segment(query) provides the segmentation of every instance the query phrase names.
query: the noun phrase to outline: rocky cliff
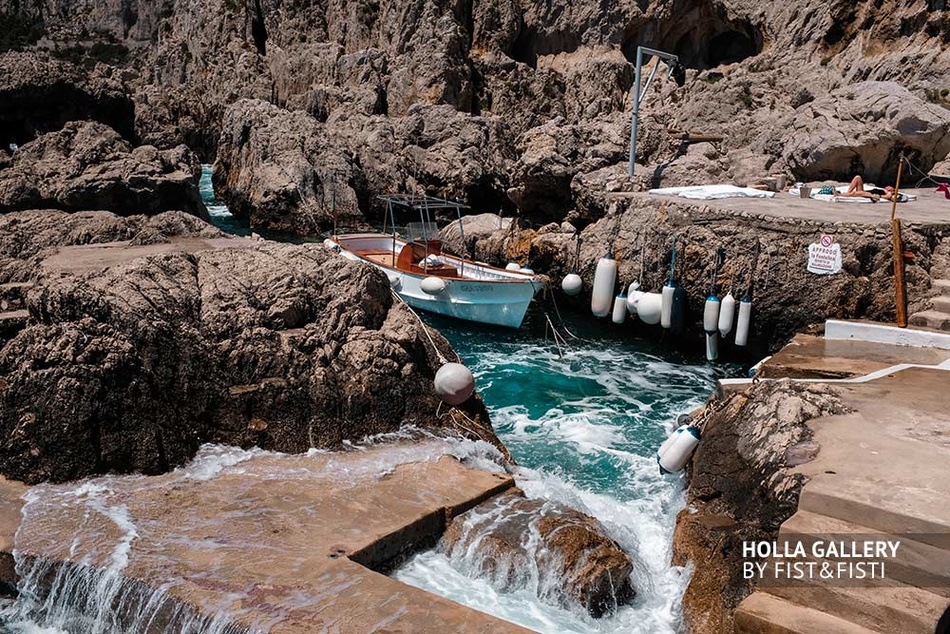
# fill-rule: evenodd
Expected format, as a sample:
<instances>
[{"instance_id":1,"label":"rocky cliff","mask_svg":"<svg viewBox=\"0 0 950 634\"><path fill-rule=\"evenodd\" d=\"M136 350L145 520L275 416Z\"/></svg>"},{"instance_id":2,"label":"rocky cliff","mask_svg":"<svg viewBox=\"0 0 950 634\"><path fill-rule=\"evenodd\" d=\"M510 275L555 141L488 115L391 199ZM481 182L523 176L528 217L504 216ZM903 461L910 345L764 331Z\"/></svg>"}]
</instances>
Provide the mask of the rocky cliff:
<instances>
[{"instance_id":1,"label":"rocky cliff","mask_svg":"<svg viewBox=\"0 0 950 634\"><path fill-rule=\"evenodd\" d=\"M700 419L705 421L702 440L690 464L687 497L689 509L680 513L674 538L674 564L683 565L694 561L693 575L683 599L684 614L691 632L733 632L733 610L753 589L752 583L742 577L742 541L774 540L780 525L796 511L804 477L790 469L820 450L806 421L824 416L842 414L849 411L832 389L826 386L798 384L785 380L758 384L742 392L724 394L711 399Z\"/></svg>"},{"instance_id":2,"label":"rocky cliff","mask_svg":"<svg viewBox=\"0 0 950 634\"><path fill-rule=\"evenodd\" d=\"M294 216L278 224L301 231L330 225L329 200L341 214L374 215L373 196L382 190L419 188L449 196L464 195L478 206L518 208L535 221L558 220L579 203L571 183L585 174L626 161L635 51L640 44L676 53L686 69L684 86L658 80L642 103L638 156L642 178L631 186L721 181L746 183L776 172L796 178L848 178L859 172L871 181L892 179L900 151L924 171L950 153L948 89L950 26L943 5L929 0L817 3L812 0L771 3L731 0L630 3L424 0L412 3L365 1L347 3L252 1L128 3L76 1L56 4L1 1L0 14L16 27L0 46L43 49L96 69L134 95L136 137L162 148L187 143L207 160L219 155L219 187L257 223L256 210L260 202L260 227L273 225L275 199ZM252 171L262 164L281 176L272 192L265 192ZM684 145L683 132L701 132L723 139L715 144ZM298 137L299 149L284 147L274 154L274 135ZM260 99L272 105L251 113L240 98ZM447 114L417 110L428 105L447 108Z\"/></svg>"},{"instance_id":3,"label":"rocky cliff","mask_svg":"<svg viewBox=\"0 0 950 634\"><path fill-rule=\"evenodd\" d=\"M386 276L375 270L346 260L317 245L284 245L247 240L207 241L209 228L198 221L190 232L182 214L126 221L104 213L95 217L104 232L98 238L88 235L94 224L86 217L78 242L104 242L133 234L132 243L69 247L68 231L36 231L44 226L69 226L77 218L56 212L22 212L0 216L7 255L33 259L33 285L26 298L29 324L0 348L0 451L3 475L29 482L67 480L98 473L136 471L158 473L185 462L204 441L296 452L399 429L405 425L447 429L497 442L479 398L460 409L437 414L438 400L430 386L441 354L452 355L447 342L434 332L425 333L416 317L393 299ZM26 271L13 261L8 277L21 277Z\"/></svg>"}]
</instances>

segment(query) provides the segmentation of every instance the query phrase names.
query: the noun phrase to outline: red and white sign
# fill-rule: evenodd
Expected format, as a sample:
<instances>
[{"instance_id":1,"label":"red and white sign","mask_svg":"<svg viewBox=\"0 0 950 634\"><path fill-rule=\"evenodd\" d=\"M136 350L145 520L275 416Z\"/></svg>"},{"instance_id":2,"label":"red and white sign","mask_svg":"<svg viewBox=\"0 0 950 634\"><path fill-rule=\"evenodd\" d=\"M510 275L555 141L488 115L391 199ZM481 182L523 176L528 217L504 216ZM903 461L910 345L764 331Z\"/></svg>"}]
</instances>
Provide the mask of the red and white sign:
<instances>
[{"instance_id":1,"label":"red and white sign","mask_svg":"<svg viewBox=\"0 0 950 634\"><path fill-rule=\"evenodd\" d=\"M809 272L817 274L834 274L840 272L842 265L840 244L835 243L833 235L824 234L820 238L818 243L809 244L809 253L807 269Z\"/></svg>"}]
</instances>

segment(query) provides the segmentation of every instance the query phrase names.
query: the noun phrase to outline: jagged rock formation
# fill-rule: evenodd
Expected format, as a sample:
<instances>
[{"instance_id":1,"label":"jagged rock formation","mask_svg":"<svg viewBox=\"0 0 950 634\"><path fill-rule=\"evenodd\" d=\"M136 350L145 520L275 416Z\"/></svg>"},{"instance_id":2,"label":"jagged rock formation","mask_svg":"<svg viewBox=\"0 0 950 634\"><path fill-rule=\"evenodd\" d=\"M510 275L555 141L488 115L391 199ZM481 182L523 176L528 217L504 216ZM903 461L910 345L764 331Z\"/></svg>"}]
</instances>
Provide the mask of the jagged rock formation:
<instances>
[{"instance_id":1,"label":"jagged rock formation","mask_svg":"<svg viewBox=\"0 0 950 634\"><path fill-rule=\"evenodd\" d=\"M633 565L628 555L605 534L605 530L596 519L574 510L551 502L526 498L521 491L515 490L487 501L453 520L440 540L439 548L462 567L487 577L497 589L507 591L523 588L534 590L540 599L569 607L573 604L580 604L595 618L599 618L632 601L635 594L630 582Z\"/></svg>"},{"instance_id":2,"label":"jagged rock formation","mask_svg":"<svg viewBox=\"0 0 950 634\"><path fill-rule=\"evenodd\" d=\"M208 214L199 194L200 164L196 156L184 145L162 151L147 145L134 148L115 131L100 122L68 122L61 130L42 135L19 148L10 159L0 162L0 212L52 208L68 211L93 210L107 210L122 215L155 214L171 210L181 210L207 220Z\"/></svg>"},{"instance_id":3,"label":"jagged rock formation","mask_svg":"<svg viewBox=\"0 0 950 634\"><path fill-rule=\"evenodd\" d=\"M102 67L90 72L72 64L43 55L10 52L0 55L0 152L6 152L10 143L22 145L45 133L59 130L69 121L88 119L96 120L118 131L125 138L131 141L133 134L134 108L131 97L122 83L108 76ZM11 15L0 10L0 16ZM1 23L8 24L9 17Z\"/></svg>"},{"instance_id":4,"label":"jagged rock formation","mask_svg":"<svg viewBox=\"0 0 950 634\"><path fill-rule=\"evenodd\" d=\"M698 563L683 599L685 618L693 632L732 631L732 611L752 590L751 582L742 578L742 540L773 540L781 524L796 511L804 476L791 473L790 468L800 463L798 448L809 444L813 434L805 422L818 417L847 413L847 409L828 386L798 384L784 380L759 384L744 392L727 394L707 404L710 414L690 467L687 501L694 512L684 511L679 515L674 541L674 565L685 565L689 560Z\"/></svg>"},{"instance_id":5,"label":"jagged rock formation","mask_svg":"<svg viewBox=\"0 0 950 634\"><path fill-rule=\"evenodd\" d=\"M18 29L4 45L49 47L87 62L102 60L131 69L123 76L136 96L137 137L165 148L187 141L206 161L215 156L219 131L234 141L234 120L244 115L246 106L226 116L227 108L241 98L262 99L281 109L305 112L314 122L294 115L302 146L335 156L343 169L318 174L318 188L305 178L284 177L282 196L303 218L282 223L300 232L330 225L320 192L337 190L344 204L374 218L373 196L388 188L422 188L448 196L465 195L475 204L512 211L512 199L535 222L558 220L582 206L583 193L570 185L586 174L625 163L629 132L630 95L636 46L645 45L676 53L687 68L685 85L657 81L642 103L638 155L642 178L623 187L720 181L746 183L778 171L800 179L815 174L844 179L860 171L869 181L891 179L902 150L923 170L946 157L950 119L947 115L950 28L942 4L922 0L823 4L805 0L782 3L753 3L736 0L632 3L491 1L468 3L428 0L414 4L363 1L344 5L305 4L289 10L271 0L211 3L91 5L72 1L55 13L47 7L5 0L0 10ZM431 149L400 129L419 129L419 105L447 107L458 121L450 129L440 125L434 142L446 145L452 133L453 151L413 161ZM223 155L229 177L219 181L237 201L265 202L234 158ZM280 115L248 119L260 128L248 153L265 152ZM291 151L283 151L267 162L296 176L310 172ZM682 131L702 131L724 138L719 144L683 145ZM270 226L273 211L268 200L259 226ZM489 142L468 130L487 129L498 142ZM873 97L882 89L889 95L886 110ZM423 119L447 117L427 110ZM465 166L478 156L476 173Z\"/></svg>"},{"instance_id":6,"label":"jagged rock formation","mask_svg":"<svg viewBox=\"0 0 950 634\"><path fill-rule=\"evenodd\" d=\"M144 246L132 246L124 259L114 246L46 256L27 296L30 323L0 349L0 451L3 475L29 482L68 480L102 472L162 472L189 459L204 441L299 452L414 424L424 427L453 427L452 415L435 418L438 400L430 386L438 360L416 317L393 300L386 277L374 269L348 261L317 245L285 245L247 240L223 240L224 244L154 244L162 235L139 230ZM475 397L464 409L495 443L482 402ZM10 226L21 216L26 226L45 224L39 214L11 214L2 218ZM117 220L103 224L109 238L135 231ZM448 344L437 333L430 333L445 354L451 354ZM172 216L170 224L180 224L182 216ZM36 251L29 245L20 254Z\"/></svg>"},{"instance_id":7,"label":"jagged rock formation","mask_svg":"<svg viewBox=\"0 0 950 634\"><path fill-rule=\"evenodd\" d=\"M462 195L492 189L491 182L501 171L496 158L504 155L505 129L497 121L464 115L447 106L414 106L405 116L397 119L351 117L324 124L302 111L288 111L262 101L242 100L227 108L214 175L215 184L235 214L248 218L251 228L286 230L304 234L314 233L337 222L351 225L365 222L362 210L381 220L382 211L373 194L396 191L419 182L437 182Z\"/></svg>"}]
</instances>

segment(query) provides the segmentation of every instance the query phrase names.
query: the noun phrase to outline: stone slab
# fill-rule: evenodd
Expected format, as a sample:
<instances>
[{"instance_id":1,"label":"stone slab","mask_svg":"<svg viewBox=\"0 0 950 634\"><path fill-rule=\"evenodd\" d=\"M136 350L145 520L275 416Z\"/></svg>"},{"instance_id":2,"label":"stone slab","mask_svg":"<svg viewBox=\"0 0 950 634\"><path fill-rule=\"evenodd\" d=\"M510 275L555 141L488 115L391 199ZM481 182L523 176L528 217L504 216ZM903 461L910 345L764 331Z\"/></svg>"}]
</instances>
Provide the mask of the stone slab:
<instances>
[{"instance_id":1,"label":"stone slab","mask_svg":"<svg viewBox=\"0 0 950 634\"><path fill-rule=\"evenodd\" d=\"M668 196L655 196L645 192L635 193L617 193L610 196L622 198L644 198L689 204L699 204L725 212L741 212L763 216L809 220L826 225L837 223L878 225L883 224L890 225L891 204L885 201L865 204L848 204L812 199L803 199L780 191L772 198L730 198L715 200L690 200ZM902 189L903 192L918 196L917 201L898 204L896 214L904 223L950 225L950 204L941 193L936 193L931 189Z\"/></svg>"},{"instance_id":2,"label":"stone slab","mask_svg":"<svg viewBox=\"0 0 950 634\"><path fill-rule=\"evenodd\" d=\"M102 482L109 494L93 506L50 502L47 507L28 510L21 550L65 563L89 553L71 537L90 529L97 535L96 542L122 544L123 524L89 516L89 508L118 508L135 527L136 536L121 574L154 588L162 586L170 596L201 611L228 614L234 623L251 628L265 626L272 633L337 632L522 632L523 628L398 582L370 568L387 566L392 558L436 541L449 518L514 485L506 474L471 469L447 454L441 440L406 447L382 446L362 451L295 456L265 453L224 468L210 477L196 477L178 472L152 477L110 478ZM97 546L90 557L99 566L108 566L114 550ZM67 500L79 499L68 484L51 492Z\"/></svg>"},{"instance_id":3,"label":"stone slab","mask_svg":"<svg viewBox=\"0 0 950 634\"><path fill-rule=\"evenodd\" d=\"M815 609L803 606L763 592L755 592L741 602L735 614L735 629L738 634L881 634L874 631Z\"/></svg>"},{"instance_id":4,"label":"stone slab","mask_svg":"<svg viewBox=\"0 0 950 634\"><path fill-rule=\"evenodd\" d=\"M841 378L865 375L898 364L938 365L950 359L950 350L925 347L915 347L847 339L831 340L821 337L801 334L794 337L792 341L769 359L761 368L760 378Z\"/></svg>"}]
</instances>

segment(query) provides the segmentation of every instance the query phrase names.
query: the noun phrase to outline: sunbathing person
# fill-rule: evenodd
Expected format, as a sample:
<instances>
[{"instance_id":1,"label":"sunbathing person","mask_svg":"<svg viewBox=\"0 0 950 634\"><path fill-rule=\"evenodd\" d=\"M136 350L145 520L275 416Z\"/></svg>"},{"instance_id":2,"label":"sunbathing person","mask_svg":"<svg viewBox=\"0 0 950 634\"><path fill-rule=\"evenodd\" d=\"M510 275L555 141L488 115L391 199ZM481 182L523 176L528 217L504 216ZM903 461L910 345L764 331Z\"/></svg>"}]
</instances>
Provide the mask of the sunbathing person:
<instances>
[{"instance_id":1,"label":"sunbathing person","mask_svg":"<svg viewBox=\"0 0 950 634\"><path fill-rule=\"evenodd\" d=\"M876 202L881 199L891 200L893 193L893 187L888 186L883 189L879 188L873 188L869 190L865 190L863 178L857 174L852 180L846 193L836 194L845 197L862 197L869 198Z\"/></svg>"}]
</instances>

